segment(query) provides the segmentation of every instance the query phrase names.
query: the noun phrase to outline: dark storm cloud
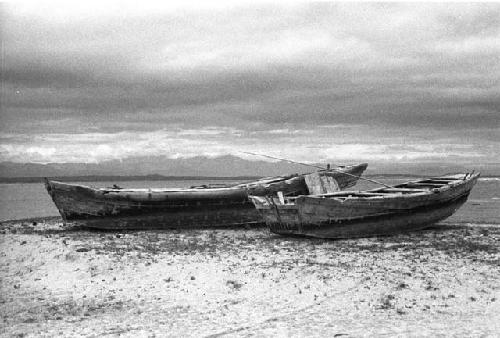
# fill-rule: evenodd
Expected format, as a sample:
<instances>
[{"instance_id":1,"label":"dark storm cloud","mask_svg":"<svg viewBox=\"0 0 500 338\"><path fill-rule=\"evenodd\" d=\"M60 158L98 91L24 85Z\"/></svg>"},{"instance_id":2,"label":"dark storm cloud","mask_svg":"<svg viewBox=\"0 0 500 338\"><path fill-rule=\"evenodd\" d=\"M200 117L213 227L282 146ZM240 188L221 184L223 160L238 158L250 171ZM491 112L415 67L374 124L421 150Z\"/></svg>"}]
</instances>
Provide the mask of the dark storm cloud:
<instances>
[{"instance_id":1,"label":"dark storm cloud","mask_svg":"<svg viewBox=\"0 0 500 338\"><path fill-rule=\"evenodd\" d=\"M2 5L1 128L3 132L36 135L40 133L83 133L152 132L180 127L201 129L205 127L236 128L239 132L225 135L231 140L256 130L267 130L260 137L272 139L273 130L314 130L324 125L343 125L342 130L351 139L366 135L365 144L383 139L387 144L394 142L382 132L369 134L362 128L403 129L430 139L444 136L458 140L455 130L484 130L471 134L479 147L496 141L494 130L499 128L500 84L500 6L496 4L375 4L312 3L287 6L268 5L200 9L138 6L134 8L73 6L30 6ZM46 157L53 153L41 151Z\"/></svg>"}]
</instances>

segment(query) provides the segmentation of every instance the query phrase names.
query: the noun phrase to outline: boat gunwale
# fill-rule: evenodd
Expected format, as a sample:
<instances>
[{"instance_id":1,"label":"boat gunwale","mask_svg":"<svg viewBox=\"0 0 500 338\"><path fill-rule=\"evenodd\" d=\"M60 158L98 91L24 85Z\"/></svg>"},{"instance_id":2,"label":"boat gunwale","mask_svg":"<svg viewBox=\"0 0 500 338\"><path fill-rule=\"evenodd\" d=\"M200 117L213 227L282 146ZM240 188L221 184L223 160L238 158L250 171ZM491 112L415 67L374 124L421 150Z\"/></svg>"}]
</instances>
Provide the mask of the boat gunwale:
<instances>
[{"instance_id":1,"label":"boat gunwale","mask_svg":"<svg viewBox=\"0 0 500 338\"><path fill-rule=\"evenodd\" d=\"M245 191L250 188L269 185L276 183L282 182L310 174L311 173L305 173L301 174L294 174L271 177L264 177L254 181L243 183L237 183L224 187L211 187L185 188L180 187L178 188L127 188L123 189L105 188L97 188L81 184L76 184L58 181L56 180L46 179L46 183L57 189L58 187L73 188L79 188L88 190L102 195L111 194L121 195L123 193L151 193L155 194L170 193L174 193L178 192L183 193L196 193L205 192L209 193L226 191L230 192L241 191ZM365 162L360 164L342 166L335 170L321 170L318 172L336 174L341 175L357 168L362 169L362 173L366 169L367 165Z\"/></svg>"},{"instance_id":2,"label":"boat gunwale","mask_svg":"<svg viewBox=\"0 0 500 338\"><path fill-rule=\"evenodd\" d=\"M366 190L350 191L343 191L327 194L300 196L296 198L317 198L344 197L353 199L356 198L366 198L362 196L358 197L355 194L372 193L380 193L380 195L374 196L375 198L379 197L384 198L399 198L403 197L407 198L415 196L431 195L463 185L479 177L481 173L475 173L464 179L457 178L442 186L425 189L407 188L403 188L404 185L408 184L421 182L421 180L407 182L394 186L394 188L389 188L384 187ZM385 193L381 191L394 189L398 189L393 192ZM404 194L398 193L398 190L403 191L408 191L408 194ZM422 180L429 180L426 178ZM349 195L355 195L353 196L347 196Z\"/></svg>"}]
</instances>

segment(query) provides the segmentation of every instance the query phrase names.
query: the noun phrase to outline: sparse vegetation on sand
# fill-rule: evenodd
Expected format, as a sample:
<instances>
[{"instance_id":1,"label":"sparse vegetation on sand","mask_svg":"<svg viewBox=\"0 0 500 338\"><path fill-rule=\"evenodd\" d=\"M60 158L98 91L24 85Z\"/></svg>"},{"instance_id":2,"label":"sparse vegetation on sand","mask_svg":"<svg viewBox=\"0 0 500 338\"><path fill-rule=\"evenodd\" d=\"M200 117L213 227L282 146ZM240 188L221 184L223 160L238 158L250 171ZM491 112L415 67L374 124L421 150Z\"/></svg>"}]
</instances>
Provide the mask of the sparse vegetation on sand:
<instances>
[{"instance_id":1,"label":"sparse vegetation on sand","mask_svg":"<svg viewBox=\"0 0 500 338\"><path fill-rule=\"evenodd\" d=\"M416 332L423 335L453 335L468 336L491 335L498 331L500 319L499 283L500 269L500 227L443 225L424 231L395 236L349 240L326 240L280 237L269 233L266 229L115 232L101 232L63 227L57 218L45 220L6 222L0 224L0 328L2 335L158 335L184 336L219 335L336 335L351 336L384 334L405 335Z\"/></svg>"}]
</instances>

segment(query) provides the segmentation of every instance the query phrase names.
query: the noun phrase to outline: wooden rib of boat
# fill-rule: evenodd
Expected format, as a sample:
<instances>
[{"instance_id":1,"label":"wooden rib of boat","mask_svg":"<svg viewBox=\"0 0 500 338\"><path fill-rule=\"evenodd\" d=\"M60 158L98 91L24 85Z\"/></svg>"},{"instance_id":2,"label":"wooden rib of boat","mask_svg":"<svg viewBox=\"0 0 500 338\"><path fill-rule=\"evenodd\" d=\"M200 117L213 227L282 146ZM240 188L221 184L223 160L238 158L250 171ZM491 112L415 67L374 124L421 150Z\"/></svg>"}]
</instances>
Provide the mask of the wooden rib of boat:
<instances>
[{"instance_id":1,"label":"wooden rib of boat","mask_svg":"<svg viewBox=\"0 0 500 338\"><path fill-rule=\"evenodd\" d=\"M279 199L274 197L260 196L249 196L272 232L283 235L296 235L323 238L344 238L367 237L377 235L386 235L401 232L423 229L450 216L466 201L479 176L478 174L460 174L448 176L429 178L397 185L391 188L387 187L364 191L342 191L329 194L302 196Z\"/></svg>"},{"instance_id":2,"label":"wooden rib of boat","mask_svg":"<svg viewBox=\"0 0 500 338\"><path fill-rule=\"evenodd\" d=\"M115 188L97 189L85 186L59 182L46 179L45 186L65 222L90 227L105 229L163 229L189 227L216 227L255 223L262 223L260 216L249 199L249 194L262 196L282 192L284 196L297 196L320 190L324 192L351 187L355 184L366 168L368 164L350 165L328 170L324 170L308 174L298 174L261 179L253 182L221 187L206 185L196 187L176 189L127 189Z\"/></svg>"}]
</instances>

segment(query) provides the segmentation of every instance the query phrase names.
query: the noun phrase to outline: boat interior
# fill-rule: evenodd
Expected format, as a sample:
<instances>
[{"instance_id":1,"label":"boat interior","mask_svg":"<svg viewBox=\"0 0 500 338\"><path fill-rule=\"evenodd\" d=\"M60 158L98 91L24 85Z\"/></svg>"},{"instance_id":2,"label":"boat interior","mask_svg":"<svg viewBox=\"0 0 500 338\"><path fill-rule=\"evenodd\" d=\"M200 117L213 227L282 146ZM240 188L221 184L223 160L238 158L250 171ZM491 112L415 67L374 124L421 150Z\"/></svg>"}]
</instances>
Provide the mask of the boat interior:
<instances>
[{"instance_id":1,"label":"boat interior","mask_svg":"<svg viewBox=\"0 0 500 338\"><path fill-rule=\"evenodd\" d=\"M457 175L452 177L444 177L428 178L416 181L399 184L389 187L384 187L363 191L338 191L330 193L317 195L319 197L328 198L333 197L337 199L358 198L374 198L392 195L400 195L420 193L427 193L431 191L439 192L439 188L445 187L451 183L464 180L468 175ZM297 197L287 197L278 193L278 197L273 197L271 202L278 205L294 204Z\"/></svg>"}]
</instances>

